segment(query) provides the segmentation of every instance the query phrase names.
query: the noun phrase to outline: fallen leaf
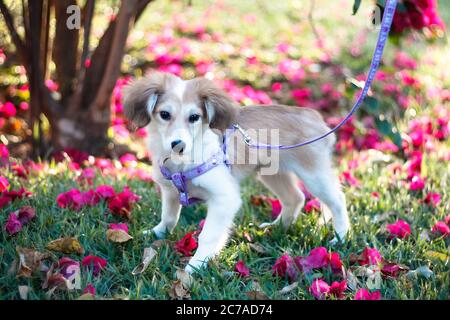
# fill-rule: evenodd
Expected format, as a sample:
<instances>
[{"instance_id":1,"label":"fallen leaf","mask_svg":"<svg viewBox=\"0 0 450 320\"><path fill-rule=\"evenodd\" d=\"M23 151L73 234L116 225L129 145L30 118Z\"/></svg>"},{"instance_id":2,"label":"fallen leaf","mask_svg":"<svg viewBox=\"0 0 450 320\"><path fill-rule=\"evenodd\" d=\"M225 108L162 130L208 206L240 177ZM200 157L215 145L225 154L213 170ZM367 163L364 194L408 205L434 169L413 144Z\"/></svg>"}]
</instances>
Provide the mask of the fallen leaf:
<instances>
[{"instance_id":1,"label":"fallen leaf","mask_svg":"<svg viewBox=\"0 0 450 320\"><path fill-rule=\"evenodd\" d=\"M176 272L176 276L177 280L179 280L188 288L190 288L192 285L194 281L194 279L192 276L182 269L178 269Z\"/></svg>"},{"instance_id":2,"label":"fallen leaf","mask_svg":"<svg viewBox=\"0 0 450 320\"><path fill-rule=\"evenodd\" d=\"M269 298L263 291L260 285L257 281L253 281L250 286L250 290L245 292L246 296L251 300L269 300Z\"/></svg>"},{"instance_id":3,"label":"fallen leaf","mask_svg":"<svg viewBox=\"0 0 450 320\"><path fill-rule=\"evenodd\" d=\"M261 254L265 254L269 251L267 249L260 244L258 243L249 243L250 248L257 252Z\"/></svg>"},{"instance_id":4,"label":"fallen leaf","mask_svg":"<svg viewBox=\"0 0 450 320\"><path fill-rule=\"evenodd\" d=\"M77 289L81 289L81 283L80 270L79 266L73 266L71 270L72 272L68 278L64 277L64 275L58 272L54 272L58 264L56 263L51 266L46 275L46 278L42 286L43 290L44 289L50 288L50 295L56 290L64 290L69 291Z\"/></svg>"},{"instance_id":5,"label":"fallen leaf","mask_svg":"<svg viewBox=\"0 0 450 320\"><path fill-rule=\"evenodd\" d=\"M166 239L162 239L160 240L155 240L151 245L154 249L158 249L167 244L171 242L170 241Z\"/></svg>"},{"instance_id":6,"label":"fallen leaf","mask_svg":"<svg viewBox=\"0 0 450 320\"><path fill-rule=\"evenodd\" d=\"M414 270L409 271L406 275L407 277L412 278L420 276L422 276L428 279L429 278L433 275L433 271L428 268L428 266L422 266Z\"/></svg>"},{"instance_id":7,"label":"fallen leaf","mask_svg":"<svg viewBox=\"0 0 450 320\"><path fill-rule=\"evenodd\" d=\"M41 270L41 262L51 256L47 253L43 253L36 251L32 249L17 247L16 250L19 256L19 262L17 272L17 277L21 277L32 278L33 273L37 272Z\"/></svg>"},{"instance_id":8,"label":"fallen leaf","mask_svg":"<svg viewBox=\"0 0 450 320\"><path fill-rule=\"evenodd\" d=\"M106 236L107 240L116 243L124 243L132 239L133 239L133 237L123 230L117 229L108 229L106 232Z\"/></svg>"},{"instance_id":9,"label":"fallen leaf","mask_svg":"<svg viewBox=\"0 0 450 320\"><path fill-rule=\"evenodd\" d=\"M22 300L26 300L28 299L28 295L32 288L28 286L18 286L18 289L20 297Z\"/></svg>"},{"instance_id":10,"label":"fallen leaf","mask_svg":"<svg viewBox=\"0 0 450 320\"><path fill-rule=\"evenodd\" d=\"M298 287L298 282L293 282L293 283L289 285L284 287L280 290L279 291L280 294L286 294L290 292L296 288Z\"/></svg>"},{"instance_id":11,"label":"fallen leaf","mask_svg":"<svg viewBox=\"0 0 450 320\"><path fill-rule=\"evenodd\" d=\"M442 262L446 262L447 261L449 257L447 254L435 251L427 251L425 254L425 256L431 260L438 260Z\"/></svg>"},{"instance_id":12,"label":"fallen leaf","mask_svg":"<svg viewBox=\"0 0 450 320\"><path fill-rule=\"evenodd\" d=\"M382 222L387 220L392 216L397 216L398 214L398 212L394 211L389 211L380 215L375 215L372 220L373 223L377 223Z\"/></svg>"},{"instance_id":13,"label":"fallen leaf","mask_svg":"<svg viewBox=\"0 0 450 320\"><path fill-rule=\"evenodd\" d=\"M169 296L174 299L189 299L190 297L190 293L188 289L181 281L182 280L177 280L175 281L174 281L172 286L168 293L169 293Z\"/></svg>"},{"instance_id":14,"label":"fallen leaf","mask_svg":"<svg viewBox=\"0 0 450 320\"><path fill-rule=\"evenodd\" d=\"M143 273L147 268L149 264L157 254L157 251L151 247L144 249L143 257L143 261L137 266L136 266L132 272L132 275L137 275Z\"/></svg>"},{"instance_id":15,"label":"fallen leaf","mask_svg":"<svg viewBox=\"0 0 450 320\"><path fill-rule=\"evenodd\" d=\"M67 237L65 238L60 238L52 241L47 244L46 248L49 250L60 252L67 254L77 253L77 254L81 255L84 251L81 245L77 239L73 237Z\"/></svg>"},{"instance_id":16,"label":"fallen leaf","mask_svg":"<svg viewBox=\"0 0 450 320\"><path fill-rule=\"evenodd\" d=\"M347 287L352 291L356 291L356 290L360 285L360 283L358 279L350 270L346 270L345 272L344 279L345 279L347 283Z\"/></svg>"}]
</instances>

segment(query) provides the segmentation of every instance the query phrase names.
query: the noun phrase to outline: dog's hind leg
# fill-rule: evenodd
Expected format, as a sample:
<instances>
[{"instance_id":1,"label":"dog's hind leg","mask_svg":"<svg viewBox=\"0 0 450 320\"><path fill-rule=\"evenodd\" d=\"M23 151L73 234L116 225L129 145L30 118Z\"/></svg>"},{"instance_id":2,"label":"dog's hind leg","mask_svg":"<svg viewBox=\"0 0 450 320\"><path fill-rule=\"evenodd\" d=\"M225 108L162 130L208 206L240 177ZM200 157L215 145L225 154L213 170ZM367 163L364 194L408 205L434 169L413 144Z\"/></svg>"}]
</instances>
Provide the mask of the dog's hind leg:
<instances>
[{"instance_id":1,"label":"dog's hind leg","mask_svg":"<svg viewBox=\"0 0 450 320\"><path fill-rule=\"evenodd\" d=\"M275 194L282 204L282 209L280 214L276 220L270 223L264 223L259 226L261 228L281 222L284 228L288 228L293 223L297 220L299 213L305 202L305 197L302 191L298 188L297 183L298 180L294 174L289 172L281 172L275 175L260 175L259 179L271 192Z\"/></svg>"},{"instance_id":2,"label":"dog's hind leg","mask_svg":"<svg viewBox=\"0 0 450 320\"><path fill-rule=\"evenodd\" d=\"M350 228L350 224L346 206L345 196L341 190L340 184L336 176L333 172L331 167L331 163L326 164L326 162L314 170L307 170L300 167L295 170L300 179L301 179L310 193L319 199L321 203L327 207L331 212L335 231L339 239L345 239L345 237ZM337 239L333 239L332 242L336 242Z\"/></svg>"}]
</instances>

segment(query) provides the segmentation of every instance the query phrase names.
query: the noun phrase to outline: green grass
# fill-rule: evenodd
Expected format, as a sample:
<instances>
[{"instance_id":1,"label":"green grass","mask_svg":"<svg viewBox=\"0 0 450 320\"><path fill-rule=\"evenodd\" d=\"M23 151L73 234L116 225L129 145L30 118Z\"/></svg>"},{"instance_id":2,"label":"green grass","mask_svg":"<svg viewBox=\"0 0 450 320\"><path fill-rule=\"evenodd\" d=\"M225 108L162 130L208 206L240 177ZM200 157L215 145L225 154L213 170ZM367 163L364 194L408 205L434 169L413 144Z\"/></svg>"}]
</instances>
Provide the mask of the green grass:
<instances>
[{"instance_id":1,"label":"green grass","mask_svg":"<svg viewBox=\"0 0 450 320\"><path fill-rule=\"evenodd\" d=\"M298 288L286 295L281 295L277 292L288 284L288 280L273 277L270 270L276 258L287 252L293 255L307 255L311 248L324 245L340 254L347 268L350 253L360 253L365 246L377 247L385 259L405 265L412 269L426 264L435 274L429 279L410 280L403 275L398 279L384 279L381 290L382 296L387 299L449 299L449 273L448 258L444 261L431 260L426 255L427 250L448 254L448 242L440 238L430 241L420 240L420 233L431 228L435 221L444 219L446 205L433 209L418 203L416 196L399 185L390 183L391 174L384 163L359 167L354 173L364 183L360 189L344 187L353 230L346 244L332 248L327 245L333 233L331 229L317 226L317 214L303 214L287 234L278 227L266 234L255 226L269 219L270 213L263 209L250 204L249 198L252 194L267 193L261 185L246 182L243 187L244 204L238 217L229 244L219 257L211 263L209 268L201 271L191 291L192 299L247 299L245 294L254 279L258 281L268 296L274 299L312 299L307 289L311 282L309 276L300 276ZM16 278L15 273L7 272L16 256L15 247L19 246L44 251L47 243L59 237L72 236L78 237L87 254L94 254L109 260L106 268L97 279L86 271L82 271L82 284L93 283L100 298L166 299L177 269L185 266L171 246L173 242L180 239L186 232L196 230L198 223L205 215L207 209L203 206L183 209L180 221L173 234L169 236L170 243L159 249L158 254L143 275L131 276L131 271L141 261L143 248L149 246L155 240L150 236L143 236L140 231L157 224L159 217L160 203L154 186L138 180L127 181L105 177L96 178L95 184L111 183L119 191L126 183L143 198L133 210L133 218L129 225L133 240L123 245L107 242L105 234L108 223L119 221L107 212L104 204L83 209L79 212L59 208L55 201L57 194L76 186L73 173L62 170L60 174L30 178L25 184L33 193L33 197L2 209L0 224L4 224L8 213L27 203L37 209L37 219L25 228L15 237L11 237L2 232L0 236L1 261L0 266L0 298L5 299L18 299L18 285L32 286L31 299L42 299L46 297L38 276L32 279ZM447 164L430 156L427 162L431 189L444 195L441 203L448 204L449 173ZM395 221L399 217L411 223L412 235L408 240L388 240L384 232L386 223ZM251 278L243 280L235 275L230 275L236 262L243 259L251 270ZM248 233L255 243L259 243L267 249L267 254L259 254L252 250L243 233ZM396 215L379 223L372 222L375 217L389 211L396 211ZM81 293L76 291L69 293L57 293L57 298L77 298ZM378 202L369 196L372 191L378 191L380 195ZM324 275L327 281L338 280L325 270ZM55 253L55 257L61 258L64 254ZM81 258L75 254L70 256L77 260Z\"/></svg>"}]
</instances>

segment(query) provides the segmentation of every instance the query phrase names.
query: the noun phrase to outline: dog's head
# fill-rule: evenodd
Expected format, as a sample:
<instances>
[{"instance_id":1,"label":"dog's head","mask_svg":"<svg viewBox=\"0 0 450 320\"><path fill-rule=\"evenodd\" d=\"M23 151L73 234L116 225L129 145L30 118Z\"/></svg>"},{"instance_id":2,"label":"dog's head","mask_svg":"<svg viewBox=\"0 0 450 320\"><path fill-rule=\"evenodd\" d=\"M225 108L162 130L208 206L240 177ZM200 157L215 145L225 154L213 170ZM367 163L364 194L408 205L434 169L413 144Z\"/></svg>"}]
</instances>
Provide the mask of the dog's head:
<instances>
[{"instance_id":1,"label":"dog's head","mask_svg":"<svg viewBox=\"0 0 450 320\"><path fill-rule=\"evenodd\" d=\"M185 81L171 74L155 72L147 76L131 83L124 90L124 109L126 117L134 124L139 127L149 126L151 131L159 132L162 142L162 147L167 151L173 150L178 153L189 153L198 139L202 139L203 133L207 130L215 129L224 132L235 120L238 108L231 98L211 81L204 78L197 78Z\"/></svg>"}]
</instances>

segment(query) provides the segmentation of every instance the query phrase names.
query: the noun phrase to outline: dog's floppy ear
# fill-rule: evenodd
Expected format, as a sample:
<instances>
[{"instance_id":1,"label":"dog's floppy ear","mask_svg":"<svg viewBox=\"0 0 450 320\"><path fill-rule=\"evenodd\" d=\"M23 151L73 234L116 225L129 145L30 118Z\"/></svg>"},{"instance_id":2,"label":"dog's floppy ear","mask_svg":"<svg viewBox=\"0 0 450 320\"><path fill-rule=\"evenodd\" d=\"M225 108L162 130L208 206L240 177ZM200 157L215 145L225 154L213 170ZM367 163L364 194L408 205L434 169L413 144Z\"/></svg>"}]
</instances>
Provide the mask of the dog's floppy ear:
<instances>
[{"instance_id":1,"label":"dog's floppy ear","mask_svg":"<svg viewBox=\"0 0 450 320\"><path fill-rule=\"evenodd\" d=\"M133 81L124 88L124 96L123 103L125 116L135 125L138 127L144 127L150 122L152 113L155 107L159 97L163 94L166 88L167 76L165 73L154 72L141 79Z\"/></svg>"},{"instance_id":2,"label":"dog's floppy ear","mask_svg":"<svg viewBox=\"0 0 450 320\"><path fill-rule=\"evenodd\" d=\"M204 105L210 128L217 129L223 132L232 124L234 123L238 113L238 107L228 94L218 87L210 80L203 78L194 79L198 96Z\"/></svg>"}]
</instances>

